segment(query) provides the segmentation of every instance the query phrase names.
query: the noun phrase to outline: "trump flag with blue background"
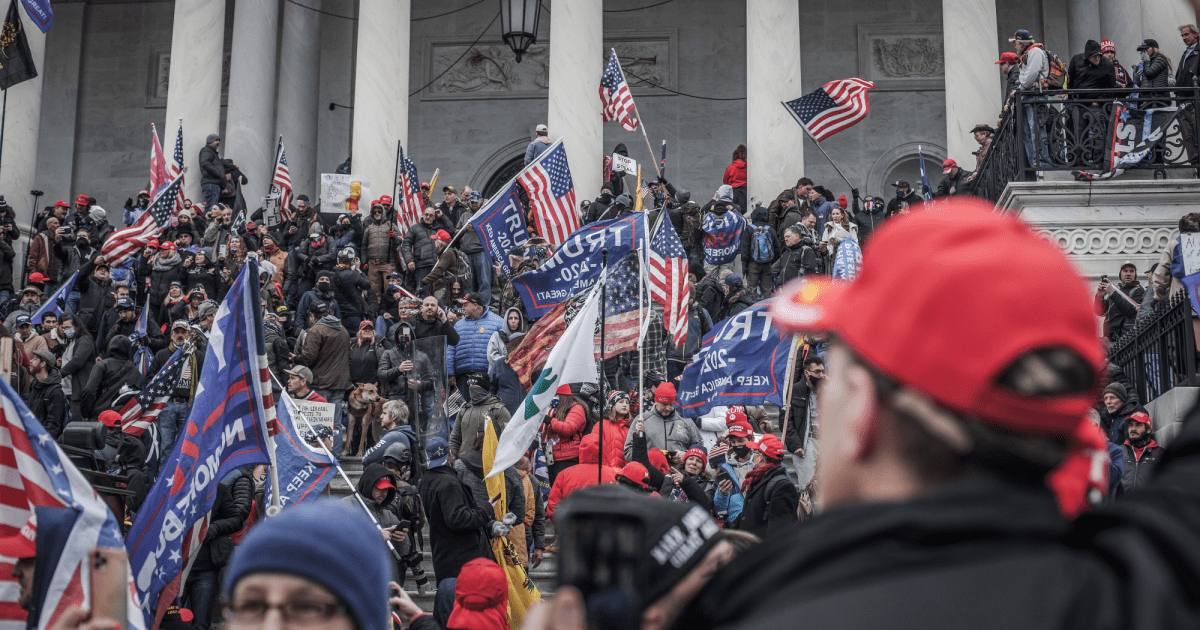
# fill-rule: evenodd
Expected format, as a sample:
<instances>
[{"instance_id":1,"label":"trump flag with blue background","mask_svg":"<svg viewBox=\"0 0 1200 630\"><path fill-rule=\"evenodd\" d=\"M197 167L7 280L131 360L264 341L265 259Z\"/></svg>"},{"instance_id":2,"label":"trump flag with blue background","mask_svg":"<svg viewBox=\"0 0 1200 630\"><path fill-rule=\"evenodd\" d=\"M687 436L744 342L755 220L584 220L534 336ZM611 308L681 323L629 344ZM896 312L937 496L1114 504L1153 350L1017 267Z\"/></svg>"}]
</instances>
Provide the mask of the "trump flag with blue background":
<instances>
[{"instance_id":1,"label":"trump flag with blue background","mask_svg":"<svg viewBox=\"0 0 1200 630\"><path fill-rule=\"evenodd\" d=\"M709 413L713 406L744 405L762 405L764 401L782 407L791 337L782 337L773 326L768 303L761 302L721 322L704 339L695 361L687 366L682 375L676 402L685 417L698 417Z\"/></svg>"},{"instance_id":2,"label":"trump flag with blue background","mask_svg":"<svg viewBox=\"0 0 1200 630\"><path fill-rule=\"evenodd\" d=\"M210 334L203 369L190 413L156 483L151 489L126 539L131 568L147 627L156 626L178 593L202 544L219 481L238 466L270 463L271 436L275 433L275 410L266 359L257 264L251 259L246 262L218 310Z\"/></svg>"},{"instance_id":3,"label":"trump flag with blue background","mask_svg":"<svg viewBox=\"0 0 1200 630\"><path fill-rule=\"evenodd\" d=\"M529 239L526 222L523 216L517 185L515 181L497 193L471 218L470 222L477 234L482 245L493 261L499 264L504 275L511 275L512 269L509 263L508 252L512 247L526 243Z\"/></svg>"},{"instance_id":4,"label":"trump flag with blue background","mask_svg":"<svg viewBox=\"0 0 1200 630\"><path fill-rule=\"evenodd\" d=\"M320 496L322 492L336 474L335 463L325 451L304 441L305 434L313 431L313 427L302 418L299 411L293 409L294 403L285 393L276 405L277 422L280 430L275 438L281 506L285 507ZM264 496L272 496L271 480L269 476Z\"/></svg>"}]
</instances>

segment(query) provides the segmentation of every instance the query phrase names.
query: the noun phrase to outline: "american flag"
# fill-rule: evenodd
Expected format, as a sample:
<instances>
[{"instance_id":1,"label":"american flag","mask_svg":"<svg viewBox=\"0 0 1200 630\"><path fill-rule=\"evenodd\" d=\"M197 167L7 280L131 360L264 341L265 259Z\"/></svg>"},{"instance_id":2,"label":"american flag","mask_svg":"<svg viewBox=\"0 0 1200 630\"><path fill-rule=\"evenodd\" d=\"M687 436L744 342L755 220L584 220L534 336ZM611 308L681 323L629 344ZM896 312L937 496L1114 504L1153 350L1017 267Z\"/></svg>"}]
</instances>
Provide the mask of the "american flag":
<instances>
[{"instance_id":1,"label":"american flag","mask_svg":"<svg viewBox=\"0 0 1200 630\"><path fill-rule=\"evenodd\" d=\"M872 82L857 77L830 82L801 98L782 103L785 107L803 128L817 141L821 141L837 133L858 123L869 114L869 102L867 90L875 88Z\"/></svg>"},{"instance_id":2,"label":"american flag","mask_svg":"<svg viewBox=\"0 0 1200 630\"><path fill-rule=\"evenodd\" d=\"M615 49L613 49L601 78L599 92L602 101L603 109L602 122L619 121L622 127L627 131L635 131L638 126L638 120L634 118L635 106L627 83L620 66Z\"/></svg>"},{"instance_id":3,"label":"american flag","mask_svg":"<svg viewBox=\"0 0 1200 630\"><path fill-rule=\"evenodd\" d=\"M420 221L424 207L421 194L420 183L414 161L410 158L405 156L401 147L398 189L400 190L400 203L396 204L397 220L402 233L406 233L414 225Z\"/></svg>"},{"instance_id":4,"label":"american flag","mask_svg":"<svg viewBox=\"0 0 1200 630\"><path fill-rule=\"evenodd\" d=\"M156 194L162 186L166 185L172 179L167 167L165 158L156 129L152 123L152 147L151 162L150 185L149 189L152 194Z\"/></svg>"},{"instance_id":5,"label":"american flag","mask_svg":"<svg viewBox=\"0 0 1200 630\"><path fill-rule=\"evenodd\" d=\"M182 120L180 120L171 164L168 167L168 172L169 178L179 177L181 192L176 198L172 212L172 217L177 217L183 209L183 200L182 187L185 181L183 176L184 168ZM168 180L163 180L162 185L168 184ZM156 189L153 193L156 197L158 193Z\"/></svg>"},{"instance_id":6,"label":"american flag","mask_svg":"<svg viewBox=\"0 0 1200 630\"><path fill-rule=\"evenodd\" d=\"M284 146L280 140L277 159L271 185L271 195L278 195L280 214L284 220L290 220L292 216L290 210L290 205L292 198L293 190L286 158Z\"/></svg>"},{"instance_id":7,"label":"american flag","mask_svg":"<svg viewBox=\"0 0 1200 630\"><path fill-rule=\"evenodd\" d=\"M38 560L53 568L53 576L38 575L49 585L35 628L49 628L67 608L86 605L87 556L93 547L123 548L124 544L117 520L86 479L7 382L0 380L0 506L0 537L19 535L35 538L40 524L43 530L43 540L39 541ZM11 574L15 558L0 558L0 628L25 628L26 612L17 606L18 586ZM128 602L130 628L145 628L131 594ZM53 530L70 532L64 536L50 536ZM54 521L47 521L47 517L56 512Z\"/></svg>"},{"instance_id":8,"label":"american flag","mask_svg":"<svg viewBox=\"0 0 1200 630\"><path fill-rule=\"evenodd\" d=\"M176 350L164 368L158 372L141 392L130 398L120 411L122 418L123 432L140 437L156 420L158 415L168 402L185 367L190 364L184 347Z\"/></svg>"},{"instance_id":9,"label":"american flag","mask_svg":"<svg viewBox=\"0 0 1200 630\"><path fill-rule=\"evenodd\" d=\"M605 332L603 355L606 359L636 348L640 330L639 326L642 307L639 303L639 253L635 251L628 254L610 270L607 281L607 289L604 306Z\"/></svg>"},{"instance_id":10,"label":"american flag","mask_svg":"<svg viewBox=\"0 0 1200 630\"><path fill-rule=\"evenodd\" d=\"M555 246L562 244L568 236L581 227L580 217L576 208L575 193L564 147L560 139L553 144L522 172L518 180L528 194L538 232Z\"/></svg>"},{"instance_id":11,"label":"american flag","mask_svg":"<svg viewBox=\"0 0 1200 630\"><path fill-rule=\"evenodd\" d=\"M137 349L134 357L134 362L140 373L145 378L152 362L153 356L148 345L138 341L147 340L148 334L148 317L150 308L148 304L142 308L136 323L134 333L129 336L134 343Z\"/></svg>"},{"instance_id":12,"label":"american flag","mask_svg":"<svg viewBox=\"0 0 1200 630\"><path fill-rule=\"evenodd\" d=\"M686 254L669 218L664 217L651 240L648 250L649 258L649 280L651 297L664 307L664 322L672 338L672 346L678 348L684 341L687 333L688 297L687 259Z\"/></svg>"},{"instance_id":13,"label":"american flag","mask_svg":"<svg viewBox=\"0 0 1200 630\"><path fill-rule=\"evenodd\" d=\"M183 179L182 172L164 188L160 191L147 209L132 226L117 231L111 234L105 242L101 252L108 264L115 266L142 249L150 238L157 238L169 224L172 211L180 195Z\"/></svg>"}]
</instances>

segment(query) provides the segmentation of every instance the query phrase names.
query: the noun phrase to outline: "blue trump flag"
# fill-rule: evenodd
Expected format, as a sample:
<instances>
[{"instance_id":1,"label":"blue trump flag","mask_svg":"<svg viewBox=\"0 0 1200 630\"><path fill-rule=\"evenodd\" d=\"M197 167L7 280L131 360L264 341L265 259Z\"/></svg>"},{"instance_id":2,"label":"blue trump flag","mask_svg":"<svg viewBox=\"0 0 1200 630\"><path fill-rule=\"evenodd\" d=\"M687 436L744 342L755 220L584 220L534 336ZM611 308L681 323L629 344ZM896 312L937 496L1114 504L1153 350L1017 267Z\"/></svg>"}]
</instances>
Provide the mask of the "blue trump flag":
<instances>
[{"instance_id":1,"label":"blue trump flag","mask_svg":"<svg viewBox=\"0 0 1200 630\"><path fill-rule=\"evenodd\" d=\"M139 510L126 539L130 563L147 627L155 626L175 598L203 542L219 481L235 468L243 465L271 463L271 435L276 431L275 410L266 359L257 265L252 259L244 265L217 312L211 331L203 368L192 407L158 479Z\"/></svg>"},{"instance_id":2,"label":"blue trump flag","mask_svg":"<svg viewBox=\"0 0 1200 630\"><path fill-rule=\"evenodd\" d=\"M46 33L52 24L53 20L53 12L50 4L50 0L21 0L27 14L42 33Z\"/></svg>"},{"instance_id":3,"label":"blue trump flag","mask_svg":"<svg viewBox=\"0 0 1200 630\"><path fill-rule=\"evenodd\" d=\"M688 365L683 372L676 401L685 417L697 417L707 414L713 406L744 405L761 405L765 401L782 407L784 402L786 374L791 337L783 338L773 326L769 306L766 302L754 305L718 324L703 341L701 349L694 362Z\"/></svg>"},{"instance_id":4,"label":"blue trump flag","mask_svg":"<svg viewBox=\"0 0 1200 630\"><path fill-rule=\"evenodd\" d=\"M36 311L31 319L34 324L40 324L44 314L48 313L52 313L59 317L64 311L68 297L78 276L78 270L67 279L60 288L56 290L37 312Z\"/></svg>"},{"instance_id":5,"label":"blue trump flag","mask_svg":"<svg viewBox=\"0 0 1200 630\"><path fill-rule=\"evenodd\" d=\"M927 176L924 157L919 145L918 149L919 153L919 164L923 189L922 194L923 199L927 202L933 200L932 189Z\"/></svg>"},{"instance_id":6,"label":"blue trump flag","mask_svg":"<svg viewBox=\"0 0 1200 630\"><path fill-rule=\"evenodd\" d=\"M832 275L833 279L854 280L860 271L862 263L862 253L857 240L852 238L841 241L837 246Z\"/></svg>"},{"instance_id":7,"label":"blue trump flag","mask_svg":"<svg viewBox=\"0 0 1200 630\"><path fill-rule=\"evenodd\" d=\"M575 295L585 292L593 286L601 275L602 250L607 248L609 265L614 265L634 249L640 249L644 243L644 212L586 225L570 235L547 262L537 269L517 276L512 281L522 298L530 319L542 317L558 304Z\"/></svg>"},{"instance_id":8,"label":"blue trump flag","mask_svg":"<svg viewBox=\"0 0 1200 630\"><path fill-rule=\"evenodd\" d=\"M293 414L289 405L294 404L284 395L277 404L276 411L280 431L275 438L281 506L285 507L319 496L335 475L335 463L320 447L313 447L302 438L311 428L298 414ZM265 496L271 496L271 481L269 477Z\"/></svg>"},{"instance_id":9,"label":"blue trump flag","mask_svg":"<svg viewBox=\"0 0 1200 630\"><path fill-rule=\"evenodd\" d=\"M706 234L702 242L705 262L711 265L726 264L732 262L739 252L741 236L745 228L745 219L736 211L727 211L719 218L713 211L706 214L702 222L702 229Z\"/></svg>"},{"instance_id":10,"label":"blue trump flag","mask_svg":"<svg viewBox=\"0 0 1200 630\"><path fill-rule=\"evenodd\" d=\"M482 245L493 260L500 265L502 273L507 276L513 273L506 254L514 246L523 244L529 240L526 222L523 215L516 182L512 181L507 187L496 194L472 217L470 221L477 234Z\"/></svg>"}]
</instances>

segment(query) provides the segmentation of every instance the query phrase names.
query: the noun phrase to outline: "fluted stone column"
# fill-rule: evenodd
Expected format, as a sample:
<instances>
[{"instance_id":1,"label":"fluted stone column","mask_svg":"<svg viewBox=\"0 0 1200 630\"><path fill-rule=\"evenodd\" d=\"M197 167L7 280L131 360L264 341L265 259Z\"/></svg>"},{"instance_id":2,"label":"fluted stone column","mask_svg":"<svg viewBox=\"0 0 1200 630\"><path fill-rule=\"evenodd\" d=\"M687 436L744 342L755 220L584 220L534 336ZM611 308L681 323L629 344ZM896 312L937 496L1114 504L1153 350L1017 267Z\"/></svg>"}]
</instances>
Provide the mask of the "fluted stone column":
<instances>
[{"instance_id":1,"label":"fluted stone column","mask_svg":"<svg viewBox=\"0 0 1200 630\"><path fill-rule=\"evenodd\" d=\"M395 173L397 140L409 149L408 137L410 32L410 0L360 0L359 12L354 100L352 159L352 173L369 176L372 198L392 194L392 179Z\"/></svg>"},{"instance_id":2,"label":"fluted stone column","mask_svg":"<svg viewBox=\"0 0 1200 630\"><path fill-rule=\"evenodd\" d=\"M170 130L168 137L176 130L179 119L183 119L184 162L187 169L185 196L195 201L202 201L200 186L199 152L208 134L219 133L222 77L225 3L208 0L175 0L171 55L165 130Z\"/></svg>"},{"instance_id":3,"label":"fluted stone column","mask_svg":"<svg viewBox=\"0 0 1200 630\"><path fill-rule=\"evenodd\" d=\"M1101 30L1096 40L1107 39L1113 41L1117 51L1118 59L1133 60L1138 58L1137 47L1144 38L1143 31L1143 13L1142 0L1100 0L1100 11ZM1081 46L1078 50L1069 51L1072 56L1084 51ZM1060 55L1066 61L1067 57ZM1172 41L1178 39L1177 35Z\"/></svg>"},{"instance_id":4,"label":"fluted stone column","mask_svg":"<svg viewBox=\"0 0 1200 630\"><path fill-rule=\"evenodd\" d=\"M996 0L943 0L943 36L945 56L945 76L948 83L945 90L946 108L947 151L950 158L967 167L974 164L972 153L978 147L969 130L977 124L994 120L1001 102L1000 86L995 79L996 69L995 62L998 58L996 7Z\"/></svg>"},{"instance_id":5,"label":"fluted stone column","mask_svg":"<svg viewBox=\"0 0 1200 630\"><path fill-rule=\"evenodd\" d=\"M1066 63L1074 54L1082 52L1085 44L1088 39L1100 40L1102 29L1100 13L1100 0L1067 0L1068 28L1068 36L1070 47L1069 51L1054 51ZM1118 48L1118 58L1127 53Z\"/></svg>"},{"instance_id":6,"label":"fluted stone column","mask_svg":"<svg viewBox=\"0 0 1200 630\"><path fill-rule=\"evenodd\" d=\"M563 139L578 200L590 199L599 193L602 177L600 166L604 153L602 111L598 94L600 77L607 59L603 44L603 0L571 0L567 2L553 2L550 28L548 128L551 140ZM626 142L641 142L640 138Z\"/></svg>"},{"instance_id":7,"label":"fluted stone column","mask_svg":"<svg viewBox=\"0 0 1200 630\"><path fill-rule=\"evenodd\" d=\"M281 37L276 124L277 133L283 136L292 184L296 194L307 194L314 199L319 192L319 172L316 163L321 32L320 0L307 0L304 7L290 2L284 5ZM271 150L275 148L275 142L270 142Z\"/></svg>"},{"instance_id":8,"label":"fluted stone column","mask_svg":"<svg viewBox=\"0 0 1200 630\"><path fill-rule=\"evenodd\" d=\"M1182 41L1178 27L1187 24L1197 24L1196 12L1187 0L1141 0L1143 33L1144 37L1156 39L1164 52L1172 62L1173 67L1177 70L1179 61L1185 47ZM1122 53L1118 57L1123 60L1128 59L1132 61L1136 59L1136 53ZM1127 66L1132 65L1126 61Z\"/></svg>"},{"instance_id":9,"label":"fluted stone column","mask_svg":"<svg viewBox=\"0 0 1200 630\"><path fill-rule=\"evenodd\" d=\"M250 181L242 190L248 205L255 208L267 193L276 143L274 137L276 46L278 30L279 0L260 0L256 2L239 2L235 4L229 92L224 154L236 163Z\"/></svg>"},{"instance_id":10,"label":"fluted stone column","mask_svg":"<svg viewBox=\"0 0 1200 630\"><path fill-rule=\"evenodd\" d=\"M22 10L22 18L33 62L39 72L39 76L16 85L8 90L2 161L0 165L0 192L14 211L16 220L24 224L29 222L33 214L32 199L28 192L34 189L42 104L43 66L46 36L29 20ZM42 205L51 205L54 201L42 198ZM21 272L18 266L15 276ZM19 257L13 264L19 264Z\"/></svg>"},{"instance_id":11,"label":"fluted stone column","mask_svg":"<svg viewBox=\"0 0 1200 630\"><path fill-rule=\"evenodd\" d=\"M746 121L747 173L747 198L771 199L782 189L794 186L797 179L804 175L804 131L781 103L802 96L799 4L794 0L752 0L746 2L747 88Z\"/></svg>"}]
</instances>

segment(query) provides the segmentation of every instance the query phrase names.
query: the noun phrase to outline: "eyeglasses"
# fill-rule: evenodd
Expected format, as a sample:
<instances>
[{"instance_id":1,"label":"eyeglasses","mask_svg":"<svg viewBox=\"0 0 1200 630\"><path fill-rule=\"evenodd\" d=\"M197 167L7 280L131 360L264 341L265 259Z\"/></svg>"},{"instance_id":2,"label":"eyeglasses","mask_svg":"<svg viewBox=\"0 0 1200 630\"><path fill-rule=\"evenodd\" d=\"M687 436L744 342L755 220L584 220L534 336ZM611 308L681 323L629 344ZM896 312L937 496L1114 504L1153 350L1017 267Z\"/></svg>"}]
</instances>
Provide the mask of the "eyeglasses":
<instances>
[{"instance_id":1,"label":"eyeglasses","mask_svg":"<svg viewBox=\"0 0 1200 630\"><path fill-rule=\"evenodd\" d=\"M242 626L260 626L271 609L279 609L285 623L294 626L313 626L326 623L336 616L348 614L348 610L345 605L338 603L307 601L296 601L273 604L259 600L250 600L225 605L224 615L227 620Z\"/></svg>"}]
</instances>

